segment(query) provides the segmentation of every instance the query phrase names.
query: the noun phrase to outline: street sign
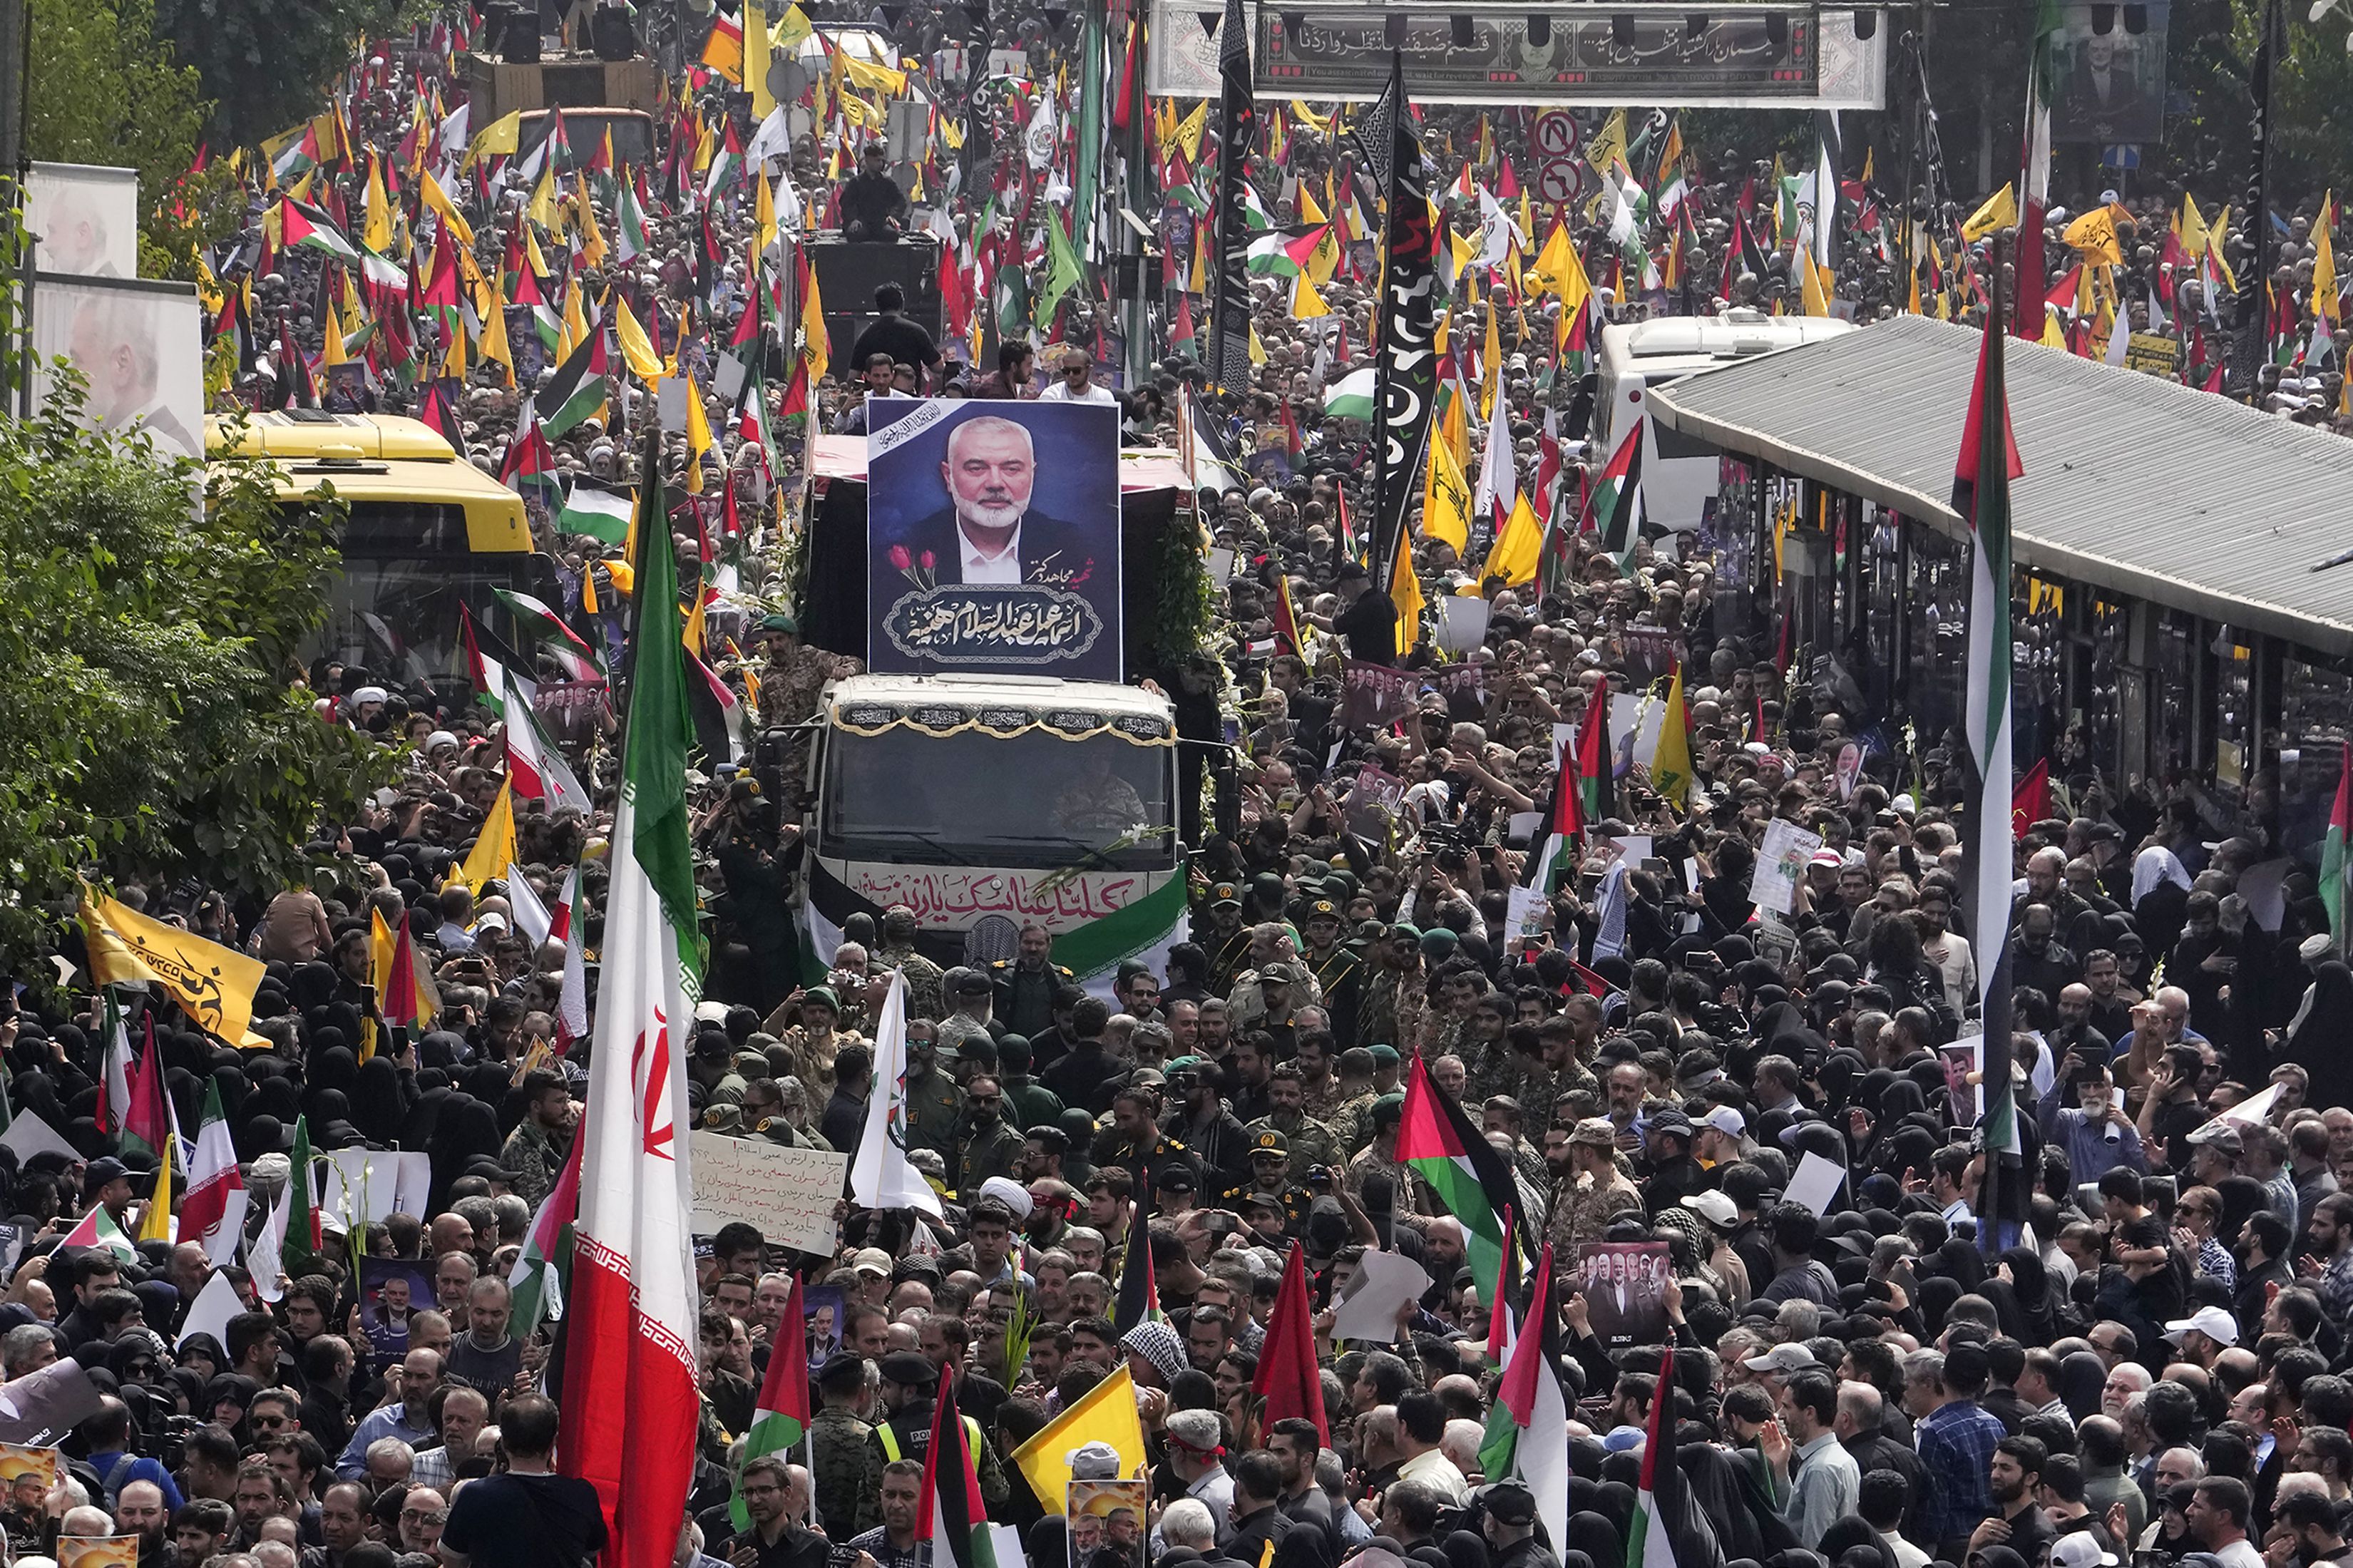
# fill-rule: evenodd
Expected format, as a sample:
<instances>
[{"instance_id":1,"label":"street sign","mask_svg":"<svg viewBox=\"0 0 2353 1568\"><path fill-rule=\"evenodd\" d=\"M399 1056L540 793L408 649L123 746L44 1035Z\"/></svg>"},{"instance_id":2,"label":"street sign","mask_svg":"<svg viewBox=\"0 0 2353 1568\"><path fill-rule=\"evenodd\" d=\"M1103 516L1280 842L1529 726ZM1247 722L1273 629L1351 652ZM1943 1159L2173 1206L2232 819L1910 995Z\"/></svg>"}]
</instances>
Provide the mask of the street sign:
<instances>
[{"instance_id":1,"label":"street sign","mask_svg":"<svg viewBox=\"0 0 2353 1568\"><path fill-rule=\"evenodd\" d=\"M1556 110L1538 115L1531 130L1531 144L1538 159L1530 188L1535 199L1554 205L1574 201L1581 187L1582 174L1577 155L1582 136L1572 115Z\"/></svg>"},{"instance_id":2,"label":"street sign","mask_svg":"<svg viewBox=\"0 0 2353 1568\"><path fill-rule=\"evenodd\" d=\"M1540 160L1549 160L1575 156L1580 143L1580 132L1573 117L1568 113L1556 110L1541 114L1535 119L1531 138L1532 144Z\"/></svg>"},{"instance_id":3,"label":"street sign","mask_svg":"<svg viewBox=\"0 0 2353 1568\"><path fill-rule=\"evenodd\" d=\"M1556 205L1575 200L1581 189L1582 165L1573 158L1547 160L1538 165L1530 186L1533 195L1538 201Z\"/></svg>"}]
</instances>

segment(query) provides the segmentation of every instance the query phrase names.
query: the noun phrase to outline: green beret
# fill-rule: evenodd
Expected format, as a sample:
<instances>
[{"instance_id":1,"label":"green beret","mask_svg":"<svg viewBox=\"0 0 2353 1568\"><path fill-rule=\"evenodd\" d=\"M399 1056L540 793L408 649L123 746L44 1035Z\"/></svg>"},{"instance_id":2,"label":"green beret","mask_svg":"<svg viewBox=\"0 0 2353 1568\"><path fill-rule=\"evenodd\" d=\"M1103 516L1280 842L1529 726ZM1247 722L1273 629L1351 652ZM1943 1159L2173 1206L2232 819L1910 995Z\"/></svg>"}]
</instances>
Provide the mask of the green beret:
<instances>
[{"instance_id":1,"label":"green beret","mask_svg":"<svg viewBox=\"0 0 2353 1568\"><path fill-rule=\"evenodd\" d=\"M1368 1048L1377 1068L1399 1066L1402 1058L1394 1047L1384 1044L1375 1044Z\"/></svg>"},{"instance_id":2,"label":"green beret","mask_svg":"<svg viewBox=\"0 0 2353 1568\"><path fill-rule=\"evenodd\" d=\"M759 629L763 634L780 633L797 637L798 633L797 621L790 616L779 613L772 613L763 618Z\"/></svg>"},{"instance_id":3,"label":"green beret","mask_svg":"<svg viewBox=\"0 0 2353 1568\"><path fill-rule=\"evenodd\" d=\"M839 1015L841 1010L839 999L831 988L820 985L809 988L805 992L802 999L804 1004L815 1003L822 1005Z\"/></svg>"}]
</instances>

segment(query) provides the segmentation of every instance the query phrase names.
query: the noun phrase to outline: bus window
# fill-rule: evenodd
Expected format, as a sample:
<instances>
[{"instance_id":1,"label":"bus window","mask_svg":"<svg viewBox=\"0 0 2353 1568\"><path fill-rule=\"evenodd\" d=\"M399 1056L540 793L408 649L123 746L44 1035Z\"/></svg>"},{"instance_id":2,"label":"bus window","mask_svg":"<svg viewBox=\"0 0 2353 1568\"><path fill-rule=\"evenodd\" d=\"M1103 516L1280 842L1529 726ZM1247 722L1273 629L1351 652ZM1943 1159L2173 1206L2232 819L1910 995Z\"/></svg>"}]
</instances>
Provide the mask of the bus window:
<instances>
[{"instance_id":1,"label":"bus window","mask_svg":"<svg viewBox=\"0 0 2353 1568\"><path fill-rule=\"evenodd\" d=\"M329 586L329 614L312 651L382 672L397 682L459 690L461 702L472 685L462 653L460 605L485 620L499 614L491 589L518 586L517 568L527 557L479 557L468 562L375 559L350 555Z\"/></svg>"},{"instance_id":2,"label":"bus window","mask_svg":"<svg viewBox=\"0 0 2353 1568\"><path fill-rule=\"evenodd\" d=\"M828 736L820 815L820 856L911 864L1050 868L1082 862L1082 869L1165 870L1173 865L1173 748L1135 745L1109 734L1072 742L1041 731L1006 739L970 732L938 738L902 726L871 736L837 730ZM972 788L975 781L1001 781L1001 787Z\"/></svg>"},{"instance_id":3,"label":"bus window","mask_svg":"<svg viewBox=\"0 0 2353 1568\"><path fill-rule=\"evenodd\" d=\"M346 558L387 559L465 556L470 553L466 511L458 505L357 500L350 500L341 542Z\"/></svg>"}]
</instances>

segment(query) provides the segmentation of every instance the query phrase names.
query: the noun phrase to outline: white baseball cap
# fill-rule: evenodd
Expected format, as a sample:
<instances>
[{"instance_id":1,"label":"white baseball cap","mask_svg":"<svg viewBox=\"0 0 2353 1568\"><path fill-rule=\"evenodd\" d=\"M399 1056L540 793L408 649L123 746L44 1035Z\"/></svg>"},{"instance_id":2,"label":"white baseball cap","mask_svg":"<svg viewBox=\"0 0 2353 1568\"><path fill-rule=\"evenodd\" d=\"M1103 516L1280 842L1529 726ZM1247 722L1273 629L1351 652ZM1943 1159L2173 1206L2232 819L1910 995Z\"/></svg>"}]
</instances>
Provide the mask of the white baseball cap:
<instances>
[{"instance_id":1,"label":"white baseball cap","mask_svg":"<svg viewBox=\"0 0 2353 1568\"><path fill-rule=\"evenodd\" d=\"M1747 1124L1744 1114L1734 1107L1719 1105L1702 1119L1703 1124L1735 1138L1746 1137Z\"/></svg>"},{"instance_id":2,"label":"white baseball cap","mask_svg":"<svg viewBox=\"0 0 2353 1568\"><path fill-rule=\"evenodd\" d=\"M2049 1561L2052 1568L2111 1568L2120 1561L2113 1552L2105 1552L2087 1531L2069 1531L2052 1542L2049 1550Z\"/></svg>"},{"instance_id":3,"label":"white baseball cap","mask_svg":"<svg viewBox=\"0 0 2353 1568\"><path fill-rule=\"evenodd\" d=\"M2164 1339L2179 1342L2188 1331L2195 1330L2226 1347L2234 1346L2240 1335L2239 1324L2232 1313L2217 1306L2208 1305L2200 1308L2187 1319L2169 1321L2166 1324Z\"/></svg>"}]
</instances>

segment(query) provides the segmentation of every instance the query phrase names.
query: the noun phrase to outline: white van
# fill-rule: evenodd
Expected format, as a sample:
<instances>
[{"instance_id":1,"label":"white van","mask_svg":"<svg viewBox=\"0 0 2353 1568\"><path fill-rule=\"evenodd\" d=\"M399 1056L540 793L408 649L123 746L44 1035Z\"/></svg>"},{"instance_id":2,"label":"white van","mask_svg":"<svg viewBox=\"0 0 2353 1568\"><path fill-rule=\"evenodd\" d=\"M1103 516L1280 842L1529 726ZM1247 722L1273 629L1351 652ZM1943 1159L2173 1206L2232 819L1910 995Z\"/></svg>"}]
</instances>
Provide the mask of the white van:
<instances>
[{"instance_id":1,"label":"white van","mask_svg":"<svg viewBox=\"0 0 2353 1568\"><path fill-rule=\"evenodd\" d=\"M1679 377L1852 331L1853 323L1832 318L1792 316L1770 317L1752 309L1736 308L1713 317L1671 317L1603 329L1594 418L1594 462L1606 462L1624 438L1625 432L1647 413L1642 391ZM1645 521L1672 531L1693 531L1700 526L1704 503L1718 493L1718 452L1698 439L1647 421L1641 475Z\"/></svg>"}]
</instances>

